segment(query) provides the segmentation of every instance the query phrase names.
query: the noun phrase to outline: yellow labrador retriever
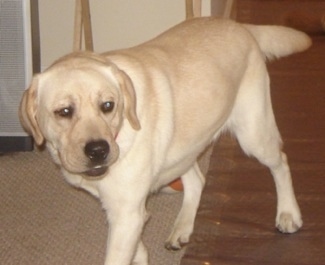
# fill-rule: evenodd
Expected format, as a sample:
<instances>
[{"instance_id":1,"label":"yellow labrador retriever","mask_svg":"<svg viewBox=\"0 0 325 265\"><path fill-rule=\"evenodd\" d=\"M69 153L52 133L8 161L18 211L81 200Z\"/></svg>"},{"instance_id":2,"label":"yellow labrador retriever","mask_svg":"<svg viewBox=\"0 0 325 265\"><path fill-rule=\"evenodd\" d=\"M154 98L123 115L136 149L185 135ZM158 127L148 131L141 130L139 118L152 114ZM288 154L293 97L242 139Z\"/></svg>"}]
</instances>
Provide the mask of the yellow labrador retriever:
<instances>
[{"instance_id":1,"label":"yellow labrador retriever","mask_svg":"<svg viewBox=\"0 0 325 265\"><path fill-rule=\"evenodd\" d=\"M147 218L146 201L149 194L160 189L180 176L184 186L184 202L166 244L167 249L176 250L189 241L205 180L197 164L197 159L201 152L226 129L235 135L246 154L253 156L269 168L274 178L278 198L276 220L276 226L283 233L293 233L302 226L301 214L294 194L290 173L285 154L281 150L281 138L276 125L271 105L269 79L265 63L266 58L280 57L305 50L311 45L311 40L303 33L285 27L244 25L232 21L212 18L198 18L181 23L154 39L136 47L102 54L86 53L75 53L61 58L44 72L34 77L31 85L25 92L21 103L20 114L22 124L34 138L37 145L45 143L55 162L61 166L62 171L68 182L84 189L99 198L107 214L109 227L105 265L148 264L148 254L141 240L141 233Z\"/></svg>"}]
</instances>

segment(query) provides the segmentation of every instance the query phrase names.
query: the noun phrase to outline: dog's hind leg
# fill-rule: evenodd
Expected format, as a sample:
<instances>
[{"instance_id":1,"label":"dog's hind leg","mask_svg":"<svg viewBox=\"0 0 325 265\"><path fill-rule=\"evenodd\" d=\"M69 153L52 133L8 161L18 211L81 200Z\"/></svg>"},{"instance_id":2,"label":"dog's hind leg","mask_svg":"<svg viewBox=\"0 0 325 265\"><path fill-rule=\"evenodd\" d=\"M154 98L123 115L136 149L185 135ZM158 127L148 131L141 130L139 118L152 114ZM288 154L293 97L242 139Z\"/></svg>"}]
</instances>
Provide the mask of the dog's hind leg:
<instances>
[{"instance_id":1,"label":"dog's hind leg","mask_svg":"<svg viewBox=\"0 0 325 265\"><path fill-rule=\"evenodd\" d=\"M273 176L275 183L277 195L277 205L276 226L282 233L292 233L298 230L302 225L301 213L293 190L291 175L286 156L282 151L282 141L274 118L269 91L269 80L267 74L266 77L259 85L263 87L251 87L249 88L252 93L245 93L243 98L236 107L230 128L237 138L242 148L246 154L254 156L263 164L269 168ZM246 100L252 96L253 103L249 104L250 100Z\"/></svg>"},{"instance_id":2,"label":"dog's hind leg","mask_svg":"<svg viewBox=\"0 0 325 265\"><path fill-rule=\"evenodd\" d=\"M173 229L165 245L168 250L179 250L185 244L189 242L189 238L193 231L194 223L195 218L199 204L203 187L205 183L205 179L196 161L196 163L181 177L184 189L184 194L183 203L180 211L174 224Z\"/></svg>"},{"instance_id":3,"label":"dog's hind leg","mask_svg":"<svg viewBox=\"0 0 325 265\"><path fill-rule=\"evenodd\" d=\"M277 193L277 205L276 226L282 233L292 233L298 230L302 225L301 215L298 204L296 200L292 184L291 175L286 156L281 150L278 142L274 139L264 139L264 143L257 141L260 146L250 145L247 141L247 137L244 138L242 134L238 138L241 145L247 154L255 156L261 163L269 167L274 179Z\"/></svg>"}]
</instances>

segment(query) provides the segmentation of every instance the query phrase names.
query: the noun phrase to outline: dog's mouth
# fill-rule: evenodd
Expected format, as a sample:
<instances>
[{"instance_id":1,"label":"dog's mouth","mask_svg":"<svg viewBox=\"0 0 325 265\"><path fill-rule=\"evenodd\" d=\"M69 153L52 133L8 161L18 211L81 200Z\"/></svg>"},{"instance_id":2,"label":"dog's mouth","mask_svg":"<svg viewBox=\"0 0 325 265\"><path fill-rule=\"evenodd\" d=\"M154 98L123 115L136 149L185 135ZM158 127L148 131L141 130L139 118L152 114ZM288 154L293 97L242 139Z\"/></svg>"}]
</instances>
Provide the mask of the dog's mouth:
<instances>
[{"instance_id":1,"label":"dog's mouth","mask_svg":"<svg viewBox=\"0 0 325 265\"><path fill-rule=\"evenodd\" d=\"M104 165L100 165L93 167L83 172L83 174L89 177L99 177L106 173L108 169L108 166Z\"/></svg>"}]
</instances>

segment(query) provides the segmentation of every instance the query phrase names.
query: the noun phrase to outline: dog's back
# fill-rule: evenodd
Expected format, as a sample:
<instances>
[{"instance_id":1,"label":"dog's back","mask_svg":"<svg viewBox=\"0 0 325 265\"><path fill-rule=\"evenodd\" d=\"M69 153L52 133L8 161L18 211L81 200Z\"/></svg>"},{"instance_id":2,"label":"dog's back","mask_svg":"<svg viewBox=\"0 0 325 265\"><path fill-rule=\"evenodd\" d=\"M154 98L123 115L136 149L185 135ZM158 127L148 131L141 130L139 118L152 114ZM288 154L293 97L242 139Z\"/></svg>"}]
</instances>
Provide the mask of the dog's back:
<instances>
[{"instance_id":1,"label":"dog's back","mask_svg":"<svg viewBox=\"0 0 325 265\"><path fill-rule=\"evenodd\" d=\"M268 59L278 58L306 50L311 46L312 42L308 35L300 31L288 27L272 25L262 25L242 24L231 20L207 17L205 18L196 18L189 20L187 20L165 32L154 39L144 44L158 44L167 47L181 44L184 48L187 47L188 42L197 42L197 46L201 46L205 47L204 42L214 41L211 37L211 32L214 32L214 36L219 39L227 42L227 35L234 39L234 42L239 41L235 39L236 30L242 38L242 28L248 31L256 41L261 49ZM189 35L197 34L202 35L198 38L193 36L192 40Z\"/></svg>"}]
</instances>

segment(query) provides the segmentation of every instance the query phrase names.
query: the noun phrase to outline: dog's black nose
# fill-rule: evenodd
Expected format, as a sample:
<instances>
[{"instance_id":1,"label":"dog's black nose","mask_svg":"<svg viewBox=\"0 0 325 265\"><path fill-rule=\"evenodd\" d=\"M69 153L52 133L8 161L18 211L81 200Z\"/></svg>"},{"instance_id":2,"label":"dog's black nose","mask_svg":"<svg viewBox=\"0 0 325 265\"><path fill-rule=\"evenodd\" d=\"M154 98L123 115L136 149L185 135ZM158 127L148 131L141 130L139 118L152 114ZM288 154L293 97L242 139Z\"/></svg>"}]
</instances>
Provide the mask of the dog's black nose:
<instances>
[{"instance_id":1,"label":"dog's black nose","mask_svg":"<svg viewBox=\"0 0 325 265\"><path fill-rule=\"evenodd\" d=\"M86 144L84 151L87 157L89 158L91 162L96 163L100 163L104 161L107 157L110 149L109 144L104 140L100 140L96 141L92 141Z\"/></svg>"}]
</instances>

